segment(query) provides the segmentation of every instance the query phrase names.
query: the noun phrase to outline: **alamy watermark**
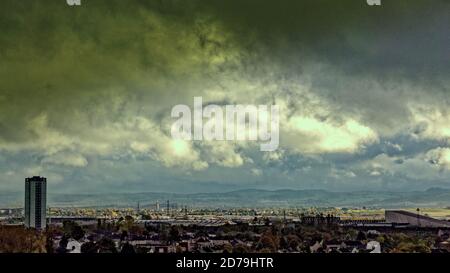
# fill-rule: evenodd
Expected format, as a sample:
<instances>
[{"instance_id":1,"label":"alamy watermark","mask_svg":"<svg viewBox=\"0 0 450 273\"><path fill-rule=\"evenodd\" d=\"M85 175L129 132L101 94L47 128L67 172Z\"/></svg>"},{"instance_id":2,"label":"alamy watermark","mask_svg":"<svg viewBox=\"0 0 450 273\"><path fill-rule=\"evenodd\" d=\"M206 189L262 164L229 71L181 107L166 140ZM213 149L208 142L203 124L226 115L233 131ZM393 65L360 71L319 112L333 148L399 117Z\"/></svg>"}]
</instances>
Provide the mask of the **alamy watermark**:
<instances>
[{"instance_id":1,"label":"alamy watermark","mask_svg":"<svg viewBox=\"0 0 450 273\"><path fill-rule=\"evenodd\" d=\"M226 105L222 106L211 104L204 107L202 97L194 97L194 108L192 112L189 106L180 104L173 107L171 113L172 118L178 118L172 125L171 130L172 139L192 140L203 141L201 140L238 141L244 140L253 141L260 141L260 151L275 151L279 145L279 107L276 105Z\"/></svg>"},{"instance_id":2,"label":"alamy watermark","mask_svg":"<svg viewBox=\"0 0 450 273\"><path fill-rule=\"evenodd\" d=\"M381 6L381 0L366 0L366 3L371 6Z\"/></svg>"},{"instance_id":3,"label":"alamy watermark","mask_svg":"<svg viewBox=\"0 0 450 273\"><path fill-rule=\"evenodd\" d=\"M81 4L81 0L66 0L67 5L72 6L80 6Z\"/></svg>"}]
</instances>

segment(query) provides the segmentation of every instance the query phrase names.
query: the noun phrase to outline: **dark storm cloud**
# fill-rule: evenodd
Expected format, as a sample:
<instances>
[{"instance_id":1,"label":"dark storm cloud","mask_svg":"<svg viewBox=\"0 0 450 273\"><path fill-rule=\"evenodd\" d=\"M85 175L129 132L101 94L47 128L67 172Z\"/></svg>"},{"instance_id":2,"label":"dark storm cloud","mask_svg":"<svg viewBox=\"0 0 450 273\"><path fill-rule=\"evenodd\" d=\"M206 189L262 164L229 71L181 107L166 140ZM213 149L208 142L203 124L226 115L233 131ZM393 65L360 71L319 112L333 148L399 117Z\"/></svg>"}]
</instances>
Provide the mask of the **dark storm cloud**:
<instances>
[{"instance_id":1,"label":"dark storm cloud","mask_svg":"<svg viewBox=\"0 0 450 273\"><path fill-rule=\"evenodd\" d=\"M419 102L445 109L450 103L448 76L450 72L450 34L448 30L450 23L450 3L446 1L418 1L384 1L381 7L370 7L363 1L279 1L275 4L270 1L244 1L238 4L234 1L210 1L205 7L212 16L225 25L244 52L240 69L271 82L296 81L301 82L305 79L310 79L312 91L333 106L332 111L359 116L362 121L390 134L394 128L403 127L404 130L410 130L411 114L408 103ZM289 87L285 90L278 90L276 96L287 96L293 102L299 95ZM291 109L304 108L304 102L297 105L294 101Z\"/></svg>"},{"instance_id":2,"label":"dark storm cloud","mask_svg":"<svg viewBox=\"0 0 450 273\"><path fill-rule=\"evenodd\" d=\"M446 145L445 139L410 142L408 134L434 136L448 114L450 59L449 47L450 3L444 0L382 1L382 7L369 7L364 0L259 1L187 0L83 0L81 7L68 7L64 0L43 1L24 1L4 0L0 5L0 154L7 163L0 171L19 178L37 171L49 172L54 181L78 181L83 186L98 178L98 183L110 180L131 181L137 185L145 184L149 171L143 167L152 164L151 175L157 180L161 177L176 186L184 181L182 172L170 175L180 161L201 161L200 167L210 164L204 173L194 173L191 180L220 182L232 172L234 181L229 183L259 182L265 185L275 181L293 186L300 182L291 177L296 170L304 171L303 186L320 187L329 181L327 174L346 185L354 185L349 168L356 168L357 163L374 158L380 154L413 156ZM161 132L171 107L176 104L191 102L194 95L202 95L214 102L234 103L242 101L286 102L288 118L306 113L323 122L338 124L352 119L371 129L384 140L395 141L404 146L401 153L382 143L374 143L359 154L336 154L314 157L301 155L293 151L278 161L269 163L271 175L250 179L248 173L251 168L264 169L264 164L254 151L250 157L258 164L251 165L240 150L228 147L226 155L243 163L232 170L217 167L217 161L200 158L210 150L190 151L190 158L173 161L165 145L169 140ZM417 113L431 114L430 121L443 121L434 126L415 121ZM425 110L410 109L415 104L428 106ZM167 165L163 172L154 161L160 161ZM103 172L115 170L113 178ZM413 166L419 162L406 162L402 165ZM395 183L395 176L389 176L393 181L381 183ZM15 153L26 151L20 157ZM430 109L439 111L435 116Z\"/></svg>"},{"instance_id":3,"label":"dark storm cloud","mask_svg":"<svg viewBox=\"0 0 450 273\"><path fill-rule=\"evenodd\" d=\"M2 138L9 140L33 137L33 133L24 130L26 123L33 117L41 113L48 113L50 126L63 127L64 130L72 130L70 124L78 131L77 124L82 121L83 126L97 126L124 115L124 111L138 112L140 108L132 105L137 101L170 100L170 94L165 95L166 91L180 89L175 82L182 79L187 89L190 80L186 79L189 69L200 69L202 57L207 62L208 52L196 50L196 41L184 33L198 28L183 8L173 4L170 15L164 9L165 4L151 5L144 1L89 1L79 10L69 9L64 1L40 1L26 2L6 1L2 3L0 26L2 33L0 40L0 54L2 65L0 69L0 102L3 114L0 124L3 129L1 134ZM83 120L72 123L73 119L78 117L80 113L88 115ZM190 57L200 59L197 63Z\"/></svg>"},{"instance_id":4,"label":"dark storm cloud","mask_svg":"<svg viewBox=\"0 0 450 273\"><path fill-rule=\"evenodd\" d=\"M448 51L449 37L448 32L450 3L446 1L384 1L382 7L368 7L365 1L276 1L248 1L209 1L206 5L214 16L226 24L240 40L242 44L253 49L265 48L265 58L277 58L288 64L309 62L308 57L313 57L318 61L329 62L340 65L354 73L373 71L423 73L435 73L448 72L448 64L450 56Z\"/></svg>"}]
</instances>

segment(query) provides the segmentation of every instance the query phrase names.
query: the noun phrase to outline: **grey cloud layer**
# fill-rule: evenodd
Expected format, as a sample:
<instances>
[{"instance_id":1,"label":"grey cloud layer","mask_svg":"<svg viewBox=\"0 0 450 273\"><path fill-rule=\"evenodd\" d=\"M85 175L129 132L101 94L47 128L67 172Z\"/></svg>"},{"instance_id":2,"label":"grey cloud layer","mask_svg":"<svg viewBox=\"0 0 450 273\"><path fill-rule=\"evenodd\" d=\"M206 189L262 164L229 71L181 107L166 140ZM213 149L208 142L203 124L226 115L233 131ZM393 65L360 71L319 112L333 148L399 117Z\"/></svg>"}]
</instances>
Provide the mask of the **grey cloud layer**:
<instances>
[{"instance_id":1,"label":"grey cloud layer","mask_svg":"<svg viewBox=\"0 0 450 273\"><path fill-rule=\"evenodd\" d=\"M76 183L92 191L107 183L119 185L128 181L145 188L157 185L164 191L163 179L169 184L195 189L196 183L228 183L245 187L245 180L262 187L369 187L373 186L420 184L396 170L384 173L361 162L380 160L377 154L370 154L371 150L380 150L385 138L400 146L414 142L414 153L404 149L393 160L412 158L424 161L428 150L440 149L432 155L440 160L440 178L431 175L422 183L442 183L448 175L445 150L450 136L449 43L450 8L448 1L386 1L380 9L367 7L364 1L144 1L112 1L100 0L84 1L80 8L68 8L64 1L46 1L20 2L7 0L2 2L0 12L0 153L4 159L1 172L10 175L0 185L5 188L21 188L22 177L37 171L46 174L65 187ZM174 150L168 132L170 108L177 103L191 104L193 96L200 96L206 101L234 103L277 103L283 106L281 152L272 158L256 152L251 144L234 144L214 145L191 143L184 147L188 153L178 154ZM328 145L340 136L348 138L338 149ZM129 169L134 173L121 172L111 176L103 173ZM307 125L318 129L313 133L303 128ZM6 181L17 180L17 185ZM241 174L231 178L230 173Z\"/></svg>"}]
</instances>

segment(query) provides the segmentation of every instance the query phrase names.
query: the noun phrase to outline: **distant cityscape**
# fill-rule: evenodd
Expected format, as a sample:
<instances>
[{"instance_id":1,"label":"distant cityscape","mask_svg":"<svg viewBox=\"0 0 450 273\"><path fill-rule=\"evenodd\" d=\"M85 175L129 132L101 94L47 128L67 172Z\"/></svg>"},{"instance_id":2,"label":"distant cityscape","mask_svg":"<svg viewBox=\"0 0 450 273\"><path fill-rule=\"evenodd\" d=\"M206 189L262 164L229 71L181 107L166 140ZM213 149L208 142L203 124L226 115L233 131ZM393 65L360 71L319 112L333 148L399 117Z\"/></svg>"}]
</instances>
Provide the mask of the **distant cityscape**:
<instances>
[{"instance_id":1,"label":"distant cityscape","mask_svg":"<svg viewBox=\"0 0 450 273\"><path fill-rule=\"evenodd\" d=\"M190 208L166 200L162 202L156 199L154 205L143 208L138 201L135 208L105 208L47 207L47 181L45 177L34 176L25 179L24 208L5 208L0 210L0 252L77 253L129 252L134 253L181 253L186 252L209 253L255 253L266 252L270 253L333 252L371 253L394 252L450 252L450 222L447 215L434 218L418 209L412 210L381 210L366 208L244 208Z\"/></svg>"}]
</instances>

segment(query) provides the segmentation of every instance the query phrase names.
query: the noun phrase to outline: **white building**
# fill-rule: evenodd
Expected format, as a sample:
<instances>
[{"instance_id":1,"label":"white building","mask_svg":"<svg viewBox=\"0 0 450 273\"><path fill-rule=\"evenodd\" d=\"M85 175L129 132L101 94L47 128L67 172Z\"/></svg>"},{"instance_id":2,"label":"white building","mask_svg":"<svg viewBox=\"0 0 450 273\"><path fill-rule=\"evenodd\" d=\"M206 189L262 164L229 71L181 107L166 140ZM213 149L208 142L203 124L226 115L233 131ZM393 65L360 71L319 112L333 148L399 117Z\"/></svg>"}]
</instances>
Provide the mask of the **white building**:
<instances>
[{"instance_id":1,"label":"white building","mask_svg":"<svg viewBox=\"0 0 450 273\"><path fill-rule=\"evenodd\" d=\"M81 253L81 243L75 240L70 240L68 243L66 249L68 254L69 253Z\"/></svg>"},{"instance_id":2,"label":"white building","mask_svg":"<svg viewBox=\"0 0 450 273\"><path fill-rule=\"evenodd\" d=\"M375 241L370 241L369 243L368 241L366 248L367 250L371 250L370 253L381 253L381 244L379 242Z\"/></svg>"}]
</instances>

